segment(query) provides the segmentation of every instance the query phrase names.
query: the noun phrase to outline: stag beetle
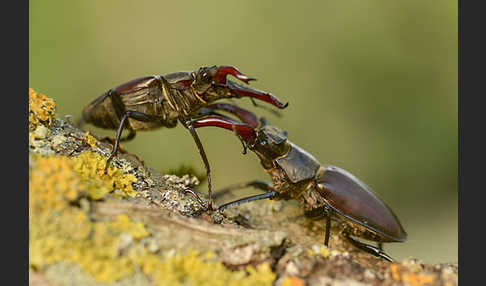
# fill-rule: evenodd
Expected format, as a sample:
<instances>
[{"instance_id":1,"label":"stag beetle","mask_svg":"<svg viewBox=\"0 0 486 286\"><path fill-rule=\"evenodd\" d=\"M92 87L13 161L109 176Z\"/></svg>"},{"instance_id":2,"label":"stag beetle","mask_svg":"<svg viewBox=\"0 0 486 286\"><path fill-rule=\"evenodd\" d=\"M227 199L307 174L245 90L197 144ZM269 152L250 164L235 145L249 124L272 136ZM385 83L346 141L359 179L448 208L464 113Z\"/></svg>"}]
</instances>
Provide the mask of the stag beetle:
<instances>
[{"instance_id":1,"label":"stag beetle","mask_svg":"<svg viewBox=\"0 0 486 286\"><path fill-rule=\"evenodd\" d=\"M330 233L331 219L336 220L341 227L341 234L356 247L374 255L390 261L394 261L382 249L382 243L391 242L405 242L407 234L394 213L371 189L350 173L340 168L330 165L324 165L320 163L310 154L287 139L287 133L274 126L269 125L263 117L258 123L256 116L244 109L227 106L226 109L236 115L243 122L239 122L226 117L214 117L210 116L193 121L194 128L213 126L233 130L246 146L258 156L265 171L271 176L273 184L257 180L223 189L222 192L251 186L264 191L265 193L247 197L221 205L218 210L222 211L231 206L262 199L296 199L303 208L306 216L311 217L326 217L325 245L328 246ZM379 243L377 247L355 240L352 236L366 239ZM220 104L222 110L225 104Z\"/></svg>"},{"instance_id":2,"label":"stag beetle","mask_svg":"<svg viewBox=\"0 0 486 286\"><path fill-rule=\"evenodd\" d=\"M116 137L113 148L105 167L105 174L111 161L118 151L119 142L134 139L136 131L153 129L161 127L174 128L179 120L183 126L188 129L196 144L205 166L208 181L209 197L208 208L212 210L212 201L210 167L205 152L197 134L192 125L191 119L198 118L211 114L216 114L217 107L201 109L210 103L219 99L247 97L253 98L267 102L281 109L287 107L288 103L284 104L272 94L258 90L249 88L227 79L227 75L232 75L247 84L256 78L248 77L240 72L235 66L211 66L209 67L202 67L196 72L177 72L165 75L156 75L141 77L120 85L106 92L91 102L82 112L82 117L78 125L79 126L86 122L105 129L117 129ZM129 129L129 134L124 138L120 138L124 128Z\"/></svg>"}]
</instances>

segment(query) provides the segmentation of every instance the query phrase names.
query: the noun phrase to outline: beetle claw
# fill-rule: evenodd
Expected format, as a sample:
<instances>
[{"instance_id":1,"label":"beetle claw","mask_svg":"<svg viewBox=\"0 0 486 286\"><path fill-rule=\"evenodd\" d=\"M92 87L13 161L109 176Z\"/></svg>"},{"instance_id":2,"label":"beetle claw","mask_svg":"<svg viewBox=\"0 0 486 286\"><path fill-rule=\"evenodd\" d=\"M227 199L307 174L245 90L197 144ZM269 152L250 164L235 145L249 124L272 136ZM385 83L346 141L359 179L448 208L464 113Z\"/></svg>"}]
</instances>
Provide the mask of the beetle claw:
<instances>
[{"instance_id":1,"label":"beetle claw","mask_svg":"<svg viewBox=\"0 0 486 286\"><path fill-rule=\"evenodd\" d=\"M248 97L258 99L264 101L273 105L280 109L284 109L288 106L288 102L284 104L276 97L273 94L266 92L250 88L236 83L237 82L228 81L226 86L234 97Z\"/></svg>"},{"instance_id":2,"label":"beetle claw","mask_svg":"<svg viewBox=\"0 0 486 286\"><path fill-rule=\"evenodd\" d=\"M223 128L235 132L241 140L245 141L247 146L253 143L252 141L255 139L256 133L255 129L249 125L244 123L232 120L228 118L214 116L207 117L192 121L194 128L204 127L207 126L211 126Z\"/></svg>"},{"instance_id":3,"label":"beetle claw","mask_svg":"<svg viewBox=\"0 0 486 286\"><path fill-rule=\"evenodd\" d=\"M217 70L215 76L214 74L214 79L215 83L226 84L226 78L228 74L232 75L247 84L251 81L255 81L257 79L255 78L249 77L240 72L236 67L230 66L220 66Z\"/></svg>"},{"instance_id":4,"label":"beetle claw","mask_svg":"<svg viewBox=\"0 0 486 286\"><path fill-rule=\"evenodd\" d=\"M236 67L230 66L219 66L214 73L213 78L213 85L225 88L233 97L246 97L255 98L269 103L281 109L288 107L288 103L283 103L276 97L270 93L264 92L259 90L253 89L247 87L227 79L227 75L231 75L242 81L247 84L251 81L255 81L256 78L249 77L240 72Z\"/></svg>"}]
</instances>

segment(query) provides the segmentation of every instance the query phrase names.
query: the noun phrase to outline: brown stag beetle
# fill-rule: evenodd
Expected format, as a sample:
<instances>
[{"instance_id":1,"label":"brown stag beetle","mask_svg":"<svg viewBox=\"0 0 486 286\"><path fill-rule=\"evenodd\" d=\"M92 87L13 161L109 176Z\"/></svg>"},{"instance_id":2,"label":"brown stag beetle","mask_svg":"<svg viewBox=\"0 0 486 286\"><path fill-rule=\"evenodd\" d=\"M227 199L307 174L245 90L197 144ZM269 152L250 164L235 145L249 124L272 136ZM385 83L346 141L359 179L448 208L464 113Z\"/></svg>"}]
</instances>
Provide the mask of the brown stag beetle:
<instances>
[{"instance_id":1,"label":"brown stag beetle","mask_svg":"<svg viewBox=\"0 0 486 286\"><path fill-rule=\"evenodd\" d=\"M227 79L227 75L232 75L247 84L254 79L246 76L233 66L212 66L208 67L202 67L196 72L177 72L165 75L155 75L138 78L111 89L100 96L83 109L81 119L78 123L78 127L86 122L105 129L117 129L116 137L113 148L105 167L105 174L111 161L118 151L119 142L133 139L137 130L149 130L161 127L174 128L179 120L183 126L188 129L196 144L205 166L208 181L209 197L208 208L212 210L212 201L210 168L205 152L197 134L192 125L191 119L199 118L211 114L216 114L217 105L210 108L202 108L219 99L249 97L267 102L281 109L287 107L288 103L284 104L272 94L258 90L249 88ZM124 128L129 129L129 134L124 138L120 138Z\"/></svg>"},{"instance_id":2,"label":"brown stag beetle","mask_svg":"<svg viewBox=\"0 0 486 286\"><path fill-rule=\"evenodd\" d=\"M360 249L389 261L394 261L382 249L382 243L395 242L404 242L407 238L407 234L395 214L372 190L349 172L334 166L321 164L310 154L287 139L287 133L269 124L262 118L259 123L251 112L233 106L225 108L239 118L242 122L235 121L227 117L217 117L209 116L192 122L195 128L209 126L219 127L234 131L247 147L257 155L266 172L271 176L273 184L258 180L225 188L223 192L251 186L264 191L265 193L247 197L221 205L218 210L222 211L231 206L262 199L296 199L303 208L306 216L311 217L327 217L326 224L325 245L328 246L330 233L331 219L338 222L341 228L341 234L351 243ZM357 237L373 241L378 243L378 248L352 238ZM220 109L224 109L224 104L220 104Z\"/></svg>"}]
</instances>

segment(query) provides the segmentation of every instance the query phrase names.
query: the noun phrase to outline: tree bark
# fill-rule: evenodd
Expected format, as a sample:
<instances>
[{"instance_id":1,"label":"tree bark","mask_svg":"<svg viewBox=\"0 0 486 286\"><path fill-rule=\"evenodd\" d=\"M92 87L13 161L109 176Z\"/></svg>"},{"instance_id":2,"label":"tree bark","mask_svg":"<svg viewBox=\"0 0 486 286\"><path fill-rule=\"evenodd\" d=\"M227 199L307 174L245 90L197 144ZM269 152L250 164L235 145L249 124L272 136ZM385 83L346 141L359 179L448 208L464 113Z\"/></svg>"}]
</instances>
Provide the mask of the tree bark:
<instances>
[{"instance_id":1,"label":"tree bark","mask_svg":"<svg viewBox=\"0 0 486 286\"><path fill-rule=\"evenodd\" d=\"M102 170L112 147L79 129L64 119L56 118L31 125L29 159L29 209L30 285L219 285L225 284L250 285L458 285L458 264L425 264L416 259L408 259L391 263L358 250L337 235L337 230L332 230L329 249L324 246L325 221L311 221L305 218L302 211L294 201L258 201L226 209L224 213L205 210L185 189L197 187L198 179L190 174L179 176L161 173L143 164L134 154L121 153L113 159L113 171L103 176ZM201 189L199 195L207 201L206 191Z\"/></svg>"}]
</instances>

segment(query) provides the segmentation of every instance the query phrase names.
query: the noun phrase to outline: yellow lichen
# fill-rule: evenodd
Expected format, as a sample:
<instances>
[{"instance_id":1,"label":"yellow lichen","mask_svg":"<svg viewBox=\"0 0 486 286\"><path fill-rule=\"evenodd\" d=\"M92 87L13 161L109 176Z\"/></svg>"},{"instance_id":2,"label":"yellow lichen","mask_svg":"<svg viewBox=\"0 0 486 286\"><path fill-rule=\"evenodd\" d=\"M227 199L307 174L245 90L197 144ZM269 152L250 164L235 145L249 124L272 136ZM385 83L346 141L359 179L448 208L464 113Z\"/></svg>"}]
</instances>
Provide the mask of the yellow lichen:
<instances>
[{"instance_id":1,"label":"yellow lichen","mask_svg":"<svg viewBox=\"0 0 486 286\"><path fill-rule=\"evenodd\" d=\"M319 256L317 255L324 257L322 258L326 258L330 256L330 253L327 247L323 246L321 247L317 246L313 246L311 249L307 249L307 254L313 256Z\"/></svg>"},{"instance_id":2,"label":"yellow lichen","mask_svg":"<svg viewBox=\"0 0 486 286\"><path fill-rule=\"evenodd\" d=\"M330 253L327 247L322 247L320 250L320 255L325 258L329 257L330 255Z\"/></svg>"},{"instance_id":3,"label":"yellow lichen","mask_svg":"<svg viewBox=\"0 0 486 286\"><path fill-rule=\"evenodd\" d=\"M82 181L76 174L72 172L72 165L68 159L54 156L35 161L35 171L29 173L29 210L38 213L61 211L66 207L66 202L75 198L81 190L87 188ZM43 187L41 192L36 191L39 187Z\"/></svg>"},{"instance_id":4,"label":"yellow lichen","mask_svg":"<svg viewBox=\"0 0 486 286\"><path fill-rule=\"evenodd\" d=\"M99 282L114 281L132 273L133 267L127 258L119 257L120 234L133 227L128 221L119 229L120 224L107 222L92 222L84 210L71 206L70 201L74 200L87 187L86 180L73 169L74 163L68 158L55 156L47 157L34 157L34 166L29 175L29 265L34 268L39 269L56 262L69 261L79 264L84 271L90 274ZM137 237L149 234L136 223L132 223L138 231Z\"/></svg>"},{"instance_id":5,"label":"yellow lichen","mask_svg":"<svg viewBox=\"0 0 486 286\"><path fill-rule=\"evenodd\" d=\"M255 267L249 266L243 271L229 271L212 252L201 253L194 251L168 256L152 253L142 239L152 235L143 223L130 219L125 213L105 220L94 220L90 217L89 210L72 204L85 192L91 200L100 199L117 188L121 197L137 195L131 184L137 181L134 176L112 166L108 170L108 175L103 173L106 163L106 158L96 153L87 151L74 158L55 156L44 157L32 154L29 172L29 270L41 271L50 265L60 262L72 262L98 282L113 282L132 275L137 271L142 271L157 285L244 285L272 285L277 276L266 262ZM53 100L29 88L29 140L42 139L49 135L47 128L53 121L56 107ZM416 286L435 283L435 276L423 273L419 266L408 268L398 264L391 264L390 269L392 279ZM297 277L285 277L280 285L287 286L297 286L304 285L304 281ZM328 248L322 247L308 252L313 255L329 256ZM92 147L96 146L96 139L87 132L84 139ZM63 141L63 137L59 137L58 144Z\"/></svg>"},{"instance_id":6,"label":"yellow lichen","mask_svg":"<svg viewBox=\"0 0 486 286\"><path fill-rule=\"evenodd\" d=\"M130 234L133 238L138 240L139 239L148 236L149 234L142 223L135 223L131 221L127 215L123 214L124 215L119 215L116 220L109 223L109 226L114 229L117 229L125 233L126 233Z\"/></svg>"},{"instance_id":7,"label":"yellow lichen","mask_svg":"<svg viewBox=\"0 0 486 286\"><path fill-rule=\"evenodd\" d=\"M88 144L89 145L92 147L96 147L97 140L89 133L89 132L88 130L85 134L84 139Z\"/></svg>"},{"instance_id":8,"label":"yellow lichen","mask_svg":"<svg viewBox=\"0 0 486 286\"><path fill-rule=\"evenodd\" d=\"M101 198L115 189L118 189L122 191L121 196L126 196L135 197L136 193L131 184L137 181L137 180L133 174L126 174L121 170L112 166L109 167L106 175L104 174L107 158L91 151L87 151L72 159L73 163L73 169L86 179L87 189L88 195L93 199L99 199Z\"/></svg>"},{"instance_id":9,"label":"yellow lichen","mask_svg":"<svg viewBox=\"0 0 486 286\"><path fill-rule=\"evenodd\" d=\"M32 88L29 88L29 132L33 131L40 125L50 126L54 118L56 107L55 103L52 99L47 97L43 94L35 92Z\"/></svg>"},{"instance_id":10,"label":"yellow lichen","mask_svg":"<svg viewBox=\"0 0 486 286\"><path fill-rule=\"evenodd\" d=\"M141 266L142 270L152 278L157 285L195 285L228 286L239 285L243 286L250 285L271 285L277 276L271 271L271 267L266 263L261 264L256 267L247 267L245 271L229 271L221 262L215 261L209 261L205 259L196 251L190 251L186 254L182 255L178 255L162 260L154 254L148 253L146 249L142 249L143 253L137 253L134 260Z\"/></svg>"},{"instance_id":11,"label":"yellow lichen","mask_svg":"<svg viewBox=\"0 0 486 286\"><path fill-rule=\"evenodd\" d=\"M134 221L125 214L103 220L94 220L90 217L89 208L80 207L77 202L87 194L89 201L102 198L116 189L120 190L117 196L124 197L137 195L131 184L137 181L134 175L125 173L120 169L110 166L104 175L107 158L87 150L76 157L30 155L29 174L29 270L41 271L51 265L61 262L69 262L77 265L97 282L106 283L113 282L133 275L135 271L141 271L149 277L157 285L271 285L276 278L267 262L256 267L247 267L245 271L230 271L220 262L216 261L214 253L209 252L201 254L194 251L169 257L154 254L141 239L148 237L150 233L143 223ZM56 105L52 100L29 89L29 130L33 131L40 126L48 126L52 123ZM29 132L29 141L48 136L42 127L35 132ZM96 139L87 133L84 138L91 147L96 147Z\"/></svg>"},{"instance_id":12,"label":"yellow lichen","mask_svg":"<svg viewBox=\"0 0 486 286\"><path fill-rule=\"evenodd\" d=\"M136 242L142 238L151 235L142 223L133 221L125 214L103 221L92 221L86 211L69 203L75 199L91 184L93 188L105 188L105 181L96 179L99 174L86 165L95 155L85 152L76 159L57 156L44 157L31 155L32 164L29 173L29 264L30 269L41 270L54 263L66 261L79 265L83 271L99 282L113 282L133 275L134 271L141 271L150 277L158 285L271 285L276 277L267 263L261 264L256 267L249 267L244 271L229 271L220 261L214 261L215 254L209 252L201 254L195 251L169 257L163 257L150 252L147 246ZM127 235L134 239L130 243L122 242ZM89 180L85 180L87 175L94 175Z\"/></svg>"},{"instance_id":13,"label":"yellow lichen","mask_svg":"<svg viewBox=\"0 0 486 286\"><path fill-rule=\"evenodd\" d=\"M214 257L214 253L210 252L207 252L203 254L203 257L207 260L209 260L213 258Z\"/></svg>"}]
</instances>

